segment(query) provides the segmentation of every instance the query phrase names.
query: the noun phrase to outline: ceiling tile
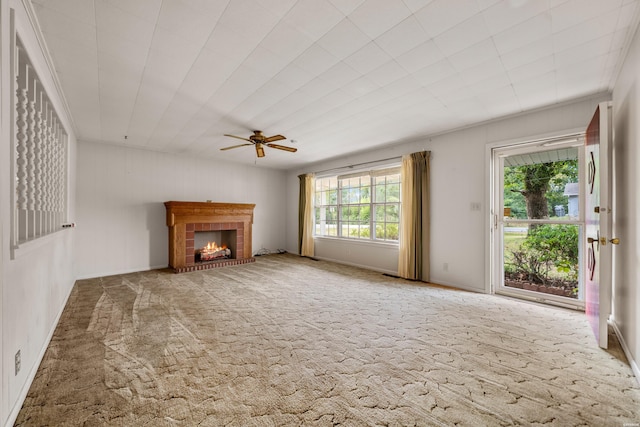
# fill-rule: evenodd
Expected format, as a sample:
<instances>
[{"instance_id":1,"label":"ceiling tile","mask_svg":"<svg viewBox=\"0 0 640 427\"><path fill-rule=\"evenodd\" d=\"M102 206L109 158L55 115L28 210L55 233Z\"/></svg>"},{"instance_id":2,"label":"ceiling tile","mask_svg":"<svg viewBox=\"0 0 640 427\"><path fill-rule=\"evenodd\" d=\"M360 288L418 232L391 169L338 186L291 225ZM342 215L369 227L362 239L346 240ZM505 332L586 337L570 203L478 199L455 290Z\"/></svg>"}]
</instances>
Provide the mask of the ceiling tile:
<instances>
[{"instance_id":1,"label":"ceiling tile","mask_svg":"<svg viewBox=\"0 0 640 427\"><path fill-rule=\"evenodd\" d=\"M95 49L97 41L96 38L96 28L94 24L74 19L64 14L54 12L47 13L40 20L42 30L46 37L51 38L56 38L59 42L63 41L72 46L83 46L90 49Z\"/></svg>"},{"instance_id":2,"label":"ceiling tile","mask_svg":"<svg viewBox=\"0 0 640 427\"><path fill-rule=\"evenodd\" d=\"M344 62L341 61L336 64L325 72L320 75L325 80L331 82L336 86L335 88L341 87L353 81L362 75L350 66Z\"/></svg>"},{"instance_id":3,"label":"ceiling tile","mask_svg":"<svg viewBox=\"0 0 640 427\"><path fill-rule=\"evenodd\" d=\"M389 55L382 50L376 43L371 42L347 58L343 61L359 72L365 74L375 69L389 61L391 59Z\"/></svg>"},{"instance_id":4,"label":"ceiling tile","mask_svg":"<svg viewBox=\"0 0 640 427\"><path fill-rule=\"evenodd\" d=\"M444 56L435 43L431 40L425 42L408 52L396 58L397 62L410 73L411 73L442 60Z\"/></svg>"},{"instance_id":5,"label":"ceiling tile","mask_svg":"<svg viewBox=\"0 0 640 427\"><path fill-rule=\"evenodd\" d=\"M297 1L298 0L280 0L276 1L270 0L256 0L263 8L267 9L272 13L277 16L284 16L289 10L293 8ZM218 3L218 1L213 2L210 0L198 0L203 3L208 4ZM227 3L231 0L223 0L222 2L223 4ZM234 1L239 1L237 0L232 0Z\"/></svg>"},{"instance_id":6,"label":"ceiling tile","mask_svg":"<svg viewBox=\"0 0 640 427\"><path fill-rule=\"evenodd\" d=\"M513 82L518 82L536 77L537 76L546 74L553 71L555 67L554 55L551 55L541 58L533 62L518 67L512 68L507 72Z\"/></svg>"},{"instance_id":7,"label":"ceiling tile","mask_svg":"<svg viewBox=\"0 0 640 427\"><path fill-rule=\"evenodd\" d=\"M209 28L214 25L225 25L234 29L238 32L243 33L244 37L250 40L257 45L265 36L271 32L281 19L281 17L272 12L269 7L263 7L258 0L232 0L234 1L223 0L229 2L217 21L213 21L209 24ZM213 19L218 12L214 10ZM259 22L259 26L254 24ZM202 26L206 29L208 26Z\"/></svg>"},{"instance_id":8,"label":"ceiling tile","mask_svg":"<svg viewBox=\"0 0 640 427\"><path fill-rule=\"evenodd\" d=\"M423 86L427 86L435 82L442 80L448 76L456 73L456 71L448 59L444 59L428 66L417 71L412 74L413 78Z\"/></svg>"},{"instance_id":9,"label":"ceiling tile","mask_svg":"<svg viewBox=\"0 0 640 427\"><path fill-rule=\"evenodd\" d=\"M222 56L205 50L195 60L182 83L180 89L181 93L190 98L195 103L204 104L222 85L231 75L238 65L229 59Z\"/></svg>"},{"instance_id":10,"label":"ceiling tile","mask_svg":"<svg viewBox=\"0 0 640 427\"><path fill-rule=\"evenodd\" d=\"M489 39L484 40L448 57L448 59L457 71L461 71L470 68L483 62L491 58L497 58L498 54L493 40Z\"/></svg>"},{"instance_id":11,"label":"ceiling tile","mask_svg":"<svg viewBox=\"0 0 640 427\"><path fill-rule=\"evenodd\" d=\"M133 0L124 2L109 0L99 0L105 3L105 6L116 8L125 13L137 19L145 20L148 22L155 24L158 18L162 2L162 0ZM96 3L96 0L92 3ZM221 0L224 1L228 0Z\"/></svg>"},{"instance_id":12,"label":"ceiling tile","mask_svg":"<svg viewBox=\"0 0 640 427\"><path fill-rule=\"evenodd\" d=\"M554 52L560 52L573 47L578 46L588 41L594 40L611 33L615 33L616 24L618 21L618 12L610 12L600 17L589 20L554 34L553 38L554 42Z\"/></svg>"},{"instance_id":13,"label":"ceiling tile","mask_svg":"<svg viewBox=\"0 0 640 427\"><path fill-rule=\"evenodd\" d=\"M212 23L217 23L227 5L227 1L220 1L212 2L205 6L197 7L195 2L184 0L174 0L170 2L162 2L162 7L158 18L157 25L167 31L178 36L184 40L197 45L201 47L206 41L210 35L213 29Z\"/></svg>"},{"instance_id":14,"label":"ceiling tile","mask_svg":"<svg viewBox=\"0 0 640 427\"><path fill-rule=\"evenodd\" d=\"M267 49L260 46L257 46L248 56L243 63L244 65L260 71L264 75L270 78L276 75L289 64L289 60L281 57Z\"/></svg>"},{"instance_id":15,"label":"ceiling tile","mask_svg":"<svg viewBox=\"0 0 640 427\"><path fill-rule=\"evenodd\" d=\"M425 7L416 12L415 16L422 25L426 32L432 37L439 35L470 18L479 12L478 3L474 0L456 0L454 8L450 0L434 0Z\"/></svg>"},{"instance_id":16,"label":"ceiling tile","mask_svg":"<svg viewBox=\"0 0 640 427\"><path fill-rule=\"evenodd\" d=\"M403 0L406 6L414 13L430 4L430 3L435 0Z\"/></svg>"},{"instance_id":17,"label":"ceiling tile","mask_svg":"<svg viewBox=\"0 0 640 427\"><path fill-rule=\"evenodd\" d=\"M609 0L605 1L599 0L570 0L552 9L553 15L553 32L559 32L606 14L619 8L622 4L622 0Z\"/></svg>"},{"instance_id":18,"label":"ceiling tile","mask_svg":"<svg viewBox=\"0 0 640 427\"><path fill-rule=\"evenodd\" d=\"M275 53L282 58L291 61L297 57L310 47L314 42L308 35L292 26L286 22L282 21L260 42L259 46L263 47Z\"/></svg>"},{"instance_id":19,"label":"ceiling tile","mask_svg":"<svg viewBox=\"0 0 640 427\"><path fill-rule=\"evenodd\" d=\"M135 16L115 7L109 7L109 5L102 2L96 2L96 21L98 34L103 33L117 34L118 36L140 44L149 44L151 42L155 28L155 23L140 19Z\"/></svg>"},{"instance_id":20,"label":"ceiling tile","mask_svg":"<svg viewBox=\"0 0 640 427\"><path fill-rule=\"evenodd\" d=\"M67 19L72 19L77 22L95 27L95 10L94 3L83 0L61 0L57 1L54 8L50 0L32 0L34 9L40 18L40 23L42 26L43 20L55 19L56 16L63 17Z\"/></svg>"},{"instance_id":21,"label":"ceiling tile","mask_svg":"<svg viewBox=\"0 0 640 427\"><path fill-rule=\"evenodd\" d=\"M230 111L236 108L238 105L269 80L269 78L264 76L258 71L246 66L241 66L233 73L208 101L207 105L219 111Z\"/></svg>"},{"instance_id":22,"label":"ceiling tile","mask_svg":"<svg viewBox=\"0 0 640 427\"><path fill-rule=\"evenodd\" d=\"M394 97L398 97L406 95L408 93L421 89L422 86L413 76L409 75L408 76L395 81L383 87L388 93Z\"/></svg>"},{"instance_id":23,"label":"ceiling tile","mask_svg":"<svg viewBox=\"0 0 640 427\"><path fill-rule=\"evenodd\" d=\"M609 52L612 45L613 38L613 34L610 34L584 44L570 48L564 51L554 54L555 59L554 63L559 69L567 66L603 55Z\"/></svg>"},{"instance_id":24,"label":"ceiling tile","mask_svg":"<svg viewBox=\"0 0 640 427\"><path fill-rule=\"evenodd\" d=\"M370 38L354 25L349 19L345 18L328 32L318 40L318 44L339 59L343 59L357 51L370 42Z\"/></svg>"},{"instance_id":25,"label":"ceiling tile","mask_svg":"<svg viewBox=\"0 0 640 427\"><path fill-rule=\"evenodd\" d=\"M551 35L552 33L552 19L550 13L541 13L526 21L519 25L514 26L493 36L493 40L499 53L504 54L527 45Z\"/></svg>"},{"instance_id":26,"label":"ceiling tile","mask_svg":"<svg viewBox=\"0 0 640 427\"><path fill-rule=\"evenodd\" d=\"M200 106L195 104L191 100L181 96L173 97L172 102L164 113L161 119L151 135L148 146L159 147L166 147L173 140L189 121L199 110Z\"/></svg>"},{"instance_id":27,"label":"ceiling tile","mask_svg":"<svg viewBox=\"0 0 640 427\"><path fill-rule=\"evenodd\" d=\"M340 60L332 55L318 44L314 44L297 58L293 63L297 66L315 76L319 75L330 68Z\"/></svg>"},{"instance_id":28,"label":"ceiling tile","mask_svg":"<svg viewBox=\"0 0 640 427\"><path fill-rule=\"evenodd\" d=\"M554 51L554 42L553 37L547 37L524 46L520 49L517 49L501 56L502 61L507 70L515 68L532 62L545 57L553 53Z\"/></svg>"},{"instance_id":29,"label":"ceiling tile","mask_svg":"<svg viewBox=\"0 0 640 427\"><path fill-rule=\"evenodd\" d=\"M314 40L319 39L342 20L345 16L329 2L325 0L298 0L292 9L285 15L284 20L300 31L305 33Z\"/></svg>"},{"instance_id":30,"label":"ceiling tile","mask_svg":"<svg viewBox=\"0 0 640 427\"><path fill-rule=\"evenodd\" d=\"M348 15L366 0L330 0L330 2L345 15Z\"/></svg>"},{"instance_id":31,"label":"ceiling tile","mask_svg":"<svg viewBox=\"0 0 640 427\"><path fill-rule=\"evenodd\" d=\"M483 19L481 15L477 15L435 37L434 40L441 52L448 56L457 53L490 37Z\"/></svg>"},{"instance_id":32,"label":"ceiling tile","mask_svg":"<svg viewBox=\"0 0 640 427\"><path fill-rule=\"evenodd\" d=\"M274 78L276 80L294 89L298 89L311 80L317 75L314 71L307 71L294 64L290 64L279 72Z\"/></svg>"},{"instance_id":33,"label":"ceiling tile","mask_svg":"<svg viewBox=\"0 0 640 427\"><path fill-rule=\"evenodd\" d=\"M367 77L363 76L341 87L341 90L348 94L352 95L354 97L359 97L363 96L380 89L380 86Z\"/></svg>"},{"instance_id":34,"label":"ceiling tile","mask_svg":"<svg viewBox=\"0 0 640 427\"><path fill-rule=\"evenodd\" d=\"M511 81L509 77L506 73L501 73L488 78L469 85L467 87L468 90L478 97L490 96L494 91L498 91L502 88L507 87L512 88ZM512 89L510 93L514 93Z\"/></svg>"},{"instance_id":35,"label":"ceiling tile","mask_svg":"<svg viewBox=\"0 0 640 427\"><path fill-rule=\"evenodd\" d=\"M621 10L620 8L619 20L617 24L617 29L625 29L630 26L634 24L636 18L637 20L637 11L640 6L637 1L630 2L622 6Z\"/></svg>"},{"instance_id":36,"label":"ceiling tile","mask_svg":"<svg viewBox=\"0 0 640 427\"><path fill-rule=\"evenodd\" d=\"M486 61L471 68L460 72L459 74L466 85L470 85L497 75L504 74L505 72L504 66L499 58L495 57L496 58L491 58Z\"/></svg>"},{"instance_id":37,"label":"ceiling tile","mask_svg":"<svg viewBox=\"0 0 640 427\"><path fill-rule=\"evenodd\" d=\"M511 0L498 2L481 13L491 34L497 34L547 11L548 7L547 1L531 0Z\"/></svg>"},{"instance_id":38,"label":"ceiling tile","mask_svg":"<svg viewBox=\"0 0 640 427\"><path fill-rule=\"evenodd\" d=\"M350 20L372 39L376 38L408 17L412 13L401 0L368 0L363 3L348 16Z\"/></svg>"},{"instance_id":39,"label":"ceiling tile","mask_svg":"<svg viewBox=\"0 0 640 427\"><path fill-rule=\"evenodd\" d=\"M369 78L380 86L384 86L404 77L408 75L407 71L402 67L394 60L391 60L377 68L373 70L367 74Z\"/></svg>"},{"instance_id":40,"label":"ceiling tile","mask_svg":"<svg viewBox=\"0 0 640 427\"><path fill-rule=\"evenodd\" d=\"M429 37L415 17L411 16L406 19L391 29L375 39L376 44L394 58L414 48L429 39Z\"/></svg>"},{"instance_id":41,"label":"ceiling tile","mask_svg":"<svg viewBox=\"0 0 640 427\"><path fill-rule=\"evenodd\" d=\"M245 37L245 32L239 32L237 28L222 24L218 24L205 44L204 48L214 53L218 53L224 57L230 59L239 64L254 50L257 45L255 41ZM229 40L233 40L233 43L229 43Z\"/></svg>"},{"instance_id":42,"label":"ceiling tile","mask_svg":"<svg viewBox=\"0 0 640 427\"><path fill-rule=\"evenodd\" d=\"M99 43L98 45L99 63L102 68L107 62L114 63L121 67L143 69L147 59L151 46L150 44L140 44L111 33L99 33L98 38Z\"/></svg>"},{"instance_id":43,"label":"ceiling tile","mask_svg":"<svg viewBox=\"0 0 640 427\"><path fill-rule=\"evenodd\" d=\"M464 88L466 84L458 74L453 74L426 87L430 93L439 98L441 97L445 97L448 93L457 91Z\"/></svg>"},{"instance_id":44,"label":"ceiling tile","mask_svg":"<svg viewBox=\"0 0 640 427\"><path fill-rule=\"evenodd\" d=\"M321 77L317 77L312 80L299 89L306 94L305 101L305 105L312 102L322 98L326 94L338 89L339 87L334 81L328 80Z\"/></svg>"},{"instance_id":45,"label":"ceiling tile","mask_svg":"<svg viewBox=\"0 0 640 427\"><path fill-rule=\"evenodd\" d=\"M480 10L482 10L486 9L503 0L477 0Z\"/></svg>"}]
</instances>

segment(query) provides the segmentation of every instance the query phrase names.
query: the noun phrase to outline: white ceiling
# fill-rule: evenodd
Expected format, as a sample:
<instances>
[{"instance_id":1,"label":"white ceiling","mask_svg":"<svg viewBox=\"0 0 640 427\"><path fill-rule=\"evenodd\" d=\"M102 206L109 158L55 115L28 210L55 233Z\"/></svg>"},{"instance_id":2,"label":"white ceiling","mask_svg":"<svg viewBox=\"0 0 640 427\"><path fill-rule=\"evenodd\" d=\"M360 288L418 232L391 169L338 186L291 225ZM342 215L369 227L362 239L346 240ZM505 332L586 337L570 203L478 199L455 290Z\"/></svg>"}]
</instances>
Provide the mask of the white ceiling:
<instances>
[{"instance_id":1,"label":"white ceiling","mask_svg":"<svg viewBox=\"0 0 640 427\"><path fill-rule=\"evenodd\" d=\"M640 0L31 0L62 86L80 140L103 142L279 168L288 168L386 144L392 144L600 92L611 90L629 41L637 27ZM222 135L228 133L249 137L253 129L288 137L280 144L298 147L297 154L266 148L266 157L257 160L252 146L223 152L218 149L242 142Z\"/></svg>"}]
</instances>

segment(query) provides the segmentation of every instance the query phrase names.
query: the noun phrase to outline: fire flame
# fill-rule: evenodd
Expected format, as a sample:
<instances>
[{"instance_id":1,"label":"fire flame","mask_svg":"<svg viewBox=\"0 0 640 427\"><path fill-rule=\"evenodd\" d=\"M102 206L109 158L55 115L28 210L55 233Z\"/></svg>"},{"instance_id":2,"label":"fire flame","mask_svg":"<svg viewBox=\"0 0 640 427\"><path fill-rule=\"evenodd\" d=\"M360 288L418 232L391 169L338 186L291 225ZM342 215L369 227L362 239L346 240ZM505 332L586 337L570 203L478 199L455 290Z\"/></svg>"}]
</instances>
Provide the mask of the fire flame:
<instances>
[{"instance_id":1,"label":"fire flame","mask_svg":"<svg viewBox=\"0 0 640 427\"><path fill-rule=\"evenodd\" d=\"M203 249L207 251L211 251L213 252L221 250L227 249L227 246L225 245L219 246L218 247L216 242L208 242L208 243Z\"/></svg>"}]
</instances>

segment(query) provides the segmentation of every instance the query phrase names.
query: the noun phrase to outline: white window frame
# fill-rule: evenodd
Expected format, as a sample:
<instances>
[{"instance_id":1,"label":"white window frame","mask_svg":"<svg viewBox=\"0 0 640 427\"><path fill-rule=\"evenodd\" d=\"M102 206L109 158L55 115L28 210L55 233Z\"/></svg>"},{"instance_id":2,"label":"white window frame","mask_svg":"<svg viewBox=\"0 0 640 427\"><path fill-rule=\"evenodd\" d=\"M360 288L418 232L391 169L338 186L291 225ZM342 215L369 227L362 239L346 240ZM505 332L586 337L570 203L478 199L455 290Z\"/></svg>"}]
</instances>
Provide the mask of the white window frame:
<instances>
[{"instance_id":1,"label":"white window frame","mask_svg":"<svg viewBox=\"0 0 640 427\"><path fill-rule=\"evenodd\" d=\"M356 171L348 174L316 176L314 192L314 237L344 239L352 241L371 242L398 245L398 239L388 239L383 236L377 236L377 225L382 224L383 230L388 230L387 225L397 223L399 237L401 201L400 165L393 165L381 169ZM343 203L344 191L351 189L343 185L344 181L359 177L361 181L360 188L369 187L369 202L356 201ZM397 175L397 180L384 184L385 190L388 185L398 185L398 201L377 201L376 178ZM369 207L369 216L368 223L352 222L343 217L344 207ZM381 206L397 206L398 221L389 221L385 214L381 220L376 220L376 208ZM333 211L335 217L330 221L335 222L335 233L331 233L325 220L328 211ZM350 224L354 224L358 232L356 236L344 235L344 227L351 229ZM327 203L328 191L335 191L336 197L335 203ZM333 183L324 191L319 191L317 187L328 181ZM368 236L362 237L359 231L363 229L368 230ZM362 180L368 180L365 184ZM320 216L320 222L316 221Z\"/></svg>"}]
</instances>

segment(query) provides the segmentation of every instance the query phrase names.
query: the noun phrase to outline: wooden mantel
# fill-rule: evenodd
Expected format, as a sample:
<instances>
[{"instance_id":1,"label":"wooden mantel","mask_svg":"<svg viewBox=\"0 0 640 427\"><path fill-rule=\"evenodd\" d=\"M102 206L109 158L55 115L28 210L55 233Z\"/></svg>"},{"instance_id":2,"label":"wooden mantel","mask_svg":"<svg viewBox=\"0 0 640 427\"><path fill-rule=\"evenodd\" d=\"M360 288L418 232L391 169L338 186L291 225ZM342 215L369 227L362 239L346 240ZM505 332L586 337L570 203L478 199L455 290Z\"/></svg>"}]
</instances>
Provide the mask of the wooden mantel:
<instances>
[{"instance_id":1,"label":"wooden mantel","mask_svg":"<svg viewBox=\"0 0 640 427\"><path fill-rule=\"evenodd\" d=\"M234 257L236 261L242 263L252 259L252 229L254 204L198 202L169 201L164 203L166 208L166 221L169 228L169 265L177 271L191 271L190 267L194 265L193 252L194 231L237 230L237 252Z\"/></svg>"}]
</instances>

